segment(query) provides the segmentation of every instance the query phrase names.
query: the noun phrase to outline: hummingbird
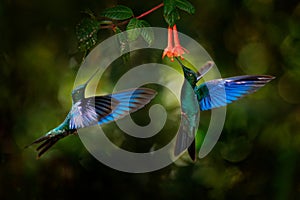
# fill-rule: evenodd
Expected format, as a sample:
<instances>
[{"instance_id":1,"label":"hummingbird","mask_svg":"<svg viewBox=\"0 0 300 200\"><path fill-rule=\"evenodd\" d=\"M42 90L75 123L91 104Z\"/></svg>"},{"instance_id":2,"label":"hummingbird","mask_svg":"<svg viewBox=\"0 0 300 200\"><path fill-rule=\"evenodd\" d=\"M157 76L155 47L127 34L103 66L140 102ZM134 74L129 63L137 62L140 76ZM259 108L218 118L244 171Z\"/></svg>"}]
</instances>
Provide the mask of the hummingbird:
<instances>
[{"instance_id":1,"label":"hummingbird","mask_svg":"<svg viewBox=\"0 0 300 200\"><path fill-rule=\"evenodd\" d=\"M265 75L245 75L213 80L197 85L198 81L214 66L214 62L209 61L201 67L199 71L196 72L187 67L176 57L175 57L182 69L185 77L181 92L181 111L182 115L181 120L181 125L178 132L174 151L174 155L177 156L187 149L190 157L194 162L196 159L196 143L195 139L196 129L200 119L199 111L209 110L227 105L247 95L255 92L276 77Z\"/></svg>"},{"instance_id":2,"label":"hummingbird","mask_svg":"<svg viewBox=\"0 0 300 200\"><path fill-rule=\"evenodd\" d=\"M88 84L97 73L99 68L85 83L76 87L72 92L72 106L64 121L58 126L34 141L29 145L24 148L26 148L32 145L42 143L37 148L38 153L37 158L39 158L51 147L61 139L72 134L77 134L77 129L79 129L91 126L100 125L112 122L125 116L142 108L152 100L156 96L157 92L148 88L134 88L107 95L86 97L85 95L85 91Z\"/></svg>"}]
</instances>

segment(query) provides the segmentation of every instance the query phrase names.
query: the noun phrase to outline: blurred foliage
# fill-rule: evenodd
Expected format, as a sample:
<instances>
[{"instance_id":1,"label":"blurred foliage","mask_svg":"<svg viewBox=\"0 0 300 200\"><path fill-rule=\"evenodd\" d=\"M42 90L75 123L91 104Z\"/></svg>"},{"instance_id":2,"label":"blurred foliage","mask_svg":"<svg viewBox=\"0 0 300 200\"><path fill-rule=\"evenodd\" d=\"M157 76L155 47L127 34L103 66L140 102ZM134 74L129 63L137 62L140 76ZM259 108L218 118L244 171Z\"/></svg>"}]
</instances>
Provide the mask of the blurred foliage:
<instances>
[{"instance_id":1,"label":"blurred foliage","mask_svg":"<svg viewBox=\"0 0 300 200\"><path fill-rule=\"evenodd\" d=\"M75 26L84 17L80 13L86 9L90 9L95 13L101 13L104 9L117 5L125 5L131 8L135 14L139 14L161 3L160 1L70 1L47 0L43 1L14 1L2 0L0 4L0 65L1 69L0 100L1 115L0 138L0 199L67 199L83 197L134 199L189 199L193 198L204 199L298 199L300 195L299 169L300 141L300 90L300 2L295 0L286 1L282 0L228 0L192 1L195 8L195 15L182 14L177 24L180 31L190 36L203 45L213 58L224 77L246 74L270 74L277 78L258 92L227 107L227 116L224 129L218 143L209 155L193 164L184 156L173 164L156 172L141 174L128 174L111 169L95 160L85 149L77 136L71 136L60 142L40 160L35 159L35 152L33 148L23 150L23 147L52 128L56 126L63 120L71 105L70 95L75 75L83 54L78 52ZM121 145L142 152L149 150L154 141L160 145L166 144L177 128L173 126L175 119L168 117L167 123L161 133L150 141L138 141L121 134L111 124L104 127L112 132L111 138ZM112 83L123 73L135 64L157 62L158 58L148 54L143 56L134 56L126 66L122 60L114 62L107 72L106 80L100 81L101 91L109 91ZM162 16L163 9L144 17L153 26L168 27ZM201 116L200 126L206 131L210 112L204 112ZM100 30L98 34L104 39L113 33L106 30ZM170 105L169 112L174 112L177 118L180 113Z\"/></svg>"}]
</instances>

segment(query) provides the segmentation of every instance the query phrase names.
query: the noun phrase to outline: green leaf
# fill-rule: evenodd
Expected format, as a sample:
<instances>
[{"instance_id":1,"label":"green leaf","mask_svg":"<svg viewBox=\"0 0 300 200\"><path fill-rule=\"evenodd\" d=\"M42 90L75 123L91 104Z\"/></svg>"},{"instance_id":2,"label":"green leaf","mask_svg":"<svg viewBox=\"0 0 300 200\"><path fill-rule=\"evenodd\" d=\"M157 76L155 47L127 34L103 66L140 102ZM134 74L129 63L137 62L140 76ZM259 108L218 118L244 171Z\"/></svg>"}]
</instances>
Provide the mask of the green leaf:
<instances>
[{"instance_id":1,"label":"green leaf","mask_svg":"<svg viewBox=\"0 0 300 200\"><path fill-rule=\"evenodd\" d=\"M144 20L140 20L140 22L144 25L142 26L147 28L142 28L141 33L141 35L146 42L147 42L149 46L153 43L154 39L154 34L153 30L148 22Z\"/></svg>"},{"instance_id":2,"label":"green leaf","mask_svg":"<svg viewBox=\"0 0 300 200\"><path fill-rule=\"evenodd\" d=\"M172 27L173 26L176 24L177 20L181 19L180 18L179 11L178 13L177 9L173 10L169 15L164 15L165 20L168 24L168 25Z\"/></svg>"},{"instance_id":3,"label":"green leaf","mask_svg":"<svg viewBox=\"0 0 300 200\"><path fill-rule=\"evenodd\" d=\"M176 8L175 4L175 0L164 0L164 14L165 16L170 15L170 13L174 11Z\"/></svg>"},{"instance_id":4,"label":"green leaf","mask_svg":"<svg viewBox=\"0 0 300 200\"><path fill-rule=\"evenodd\" d=\"M97 42L98 39L97 34L97 33L99 29L99 22L93 19L88 18L84 18L77 24L75 32L77 37L78 43L78 47L80 51L86 51L93 47Z\"/></svg>"},{"instance_id":5,"label":"green leaf","mask_svg":"<svg viewBox=\"0 0 300 200\"><path fill-rule=\"evenodd\" d=\"M185 0L175 0L176 2L176 7L190 14L194 14L195 12L195 8L189 1Z\"/></svg>"},{"instance_id":6,"label":"green leaf","mask_svg":"<svg viewBox=\"0 0 300 200\"><path fill-rule=\"evenodd\" d=\"M129 22L126 28L127 32L128 39L129 41L133 41L135 40L141 35L146 42L150 45L151 45L154 40L154 33L152 29L151 28L143 29L146 27L150 27L150 25L147 21L143 20L139 20L135 18L132 18Z\"/></svg>"},{"instance_id":7,"label":"green leaf","mask_svg":"<svg viewBox=\"0 0 300 200\"><path fill-rule=\"evenodd\" d=\"M121 5L119 5L114 7L106 9L101 13L101 17L102 16L112 19L117 20L123 20L128 19L132 17L133 17L133 11L129 8L125 6Z\"/></svg>"},{"instance_id":8,"label":"green leaf","mask_svg":"<svg viewBox=\"0 0 300 200\"><path fill-rule=\"evenodd\" d=\"M141 22L142 21L135 18L132 18L129 22L126 28L128 35L128 39L129 41L133 41L136 40L141 33L141 29L138 29L143 27L143 23Z\"/></svg>"}]
</instances>

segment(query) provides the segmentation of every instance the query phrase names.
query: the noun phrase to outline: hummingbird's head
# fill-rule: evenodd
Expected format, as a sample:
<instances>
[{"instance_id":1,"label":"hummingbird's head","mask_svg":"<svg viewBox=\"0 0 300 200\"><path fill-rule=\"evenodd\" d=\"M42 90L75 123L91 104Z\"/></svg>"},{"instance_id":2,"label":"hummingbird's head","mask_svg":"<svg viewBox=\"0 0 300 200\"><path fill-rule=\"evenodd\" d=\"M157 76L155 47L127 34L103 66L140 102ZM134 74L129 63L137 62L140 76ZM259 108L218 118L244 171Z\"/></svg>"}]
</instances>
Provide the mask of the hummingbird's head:
<instances>
[{"instance_id":1,"label":"hummingbird's head","mask_svg":"<svg viewBox=\"0 0 300 200\"><path fill-rule=\"evenodd\" d=\"M197 74L192 70L182 65L182 67L184 74L185 79L192 85L190 86L195 86L197 82Z\"/></svg>"},{"instance_id":2,"label":"hummingbird's head","mask_svg":"<svg viewBox=\"0 0 300 200\"><path fill-rule=\"evenodd\" d=\"M79 101L80 100L85 98L85 90L89 82L90 82L100 69L99 67L93 74L86 82L86 83L83 84L76 87L72 92L72 97L73 103L75 103Z\"/></svg>"},{"instance_id":3,"label":"hummingbird's head","mask_svg":"<svg viewBox=\"0 0 300 200\"><path fill-rule=\"evenodd\" d=\"M197 83L198 79L197 81L197 73L192 70L184 65L177 56L176 58L175 56L175 58L178 62L182 68L184 75L185 78L189 83L192 87L195 87Z\"/></svg>"},{"instance_id":4,"label":"hummingbird's head","mask_svg":"<svg viewBox=\"0 0 300 200\"><path fill-rule=\"evenodd\" d=\"M85 91L87 84L83 84L78 86L72 91L72 97L73 103L74 103L85 97Z\"/></svg>"}]
</instances>

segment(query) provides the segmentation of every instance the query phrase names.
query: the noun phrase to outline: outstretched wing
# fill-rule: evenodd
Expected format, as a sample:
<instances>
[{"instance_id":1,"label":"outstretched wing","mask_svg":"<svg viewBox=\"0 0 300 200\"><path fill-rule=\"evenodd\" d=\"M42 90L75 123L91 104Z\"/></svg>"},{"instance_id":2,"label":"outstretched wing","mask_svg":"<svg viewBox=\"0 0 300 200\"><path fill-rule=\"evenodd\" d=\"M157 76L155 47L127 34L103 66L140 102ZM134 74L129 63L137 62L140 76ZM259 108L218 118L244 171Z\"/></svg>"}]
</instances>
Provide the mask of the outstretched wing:
<instances>
[{"instance_id":1,"label":"outstretched wing","mask_svg":"<svg viewBox=\"0 0 300 200\"><path fill-rule=\"evenodd\" d=\"M95 125L100 124L108 123L114 121L140 109L150 102L151 98L152 100L156 94L156 91L146 88L137 88L139 89L134 89L123 91L116 93L103 96L97 96L93 97L85 98L79 101L74 104L71 111L70 122L69 129L77 129Z\"/></svg>"},{"instance_id":2,"label":"outstretched wing","mask_svg":"<svg viewBox=\"0 0 300 200\"><path fill-rule=\"evenodd\" d=\"M275 77L264 75L247 75L243 76L238 76L224 79L220 79L209 81L198 86L197 85L196 91L201 111L207 110L227 105L228 104L256 91L274 78Z\"/></svg>"}]
</instances>

